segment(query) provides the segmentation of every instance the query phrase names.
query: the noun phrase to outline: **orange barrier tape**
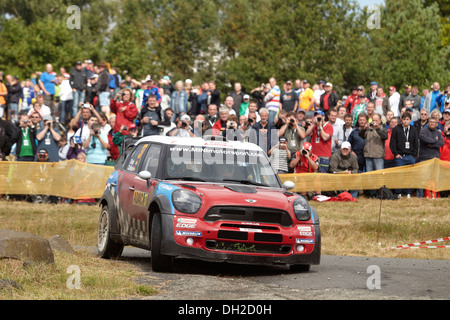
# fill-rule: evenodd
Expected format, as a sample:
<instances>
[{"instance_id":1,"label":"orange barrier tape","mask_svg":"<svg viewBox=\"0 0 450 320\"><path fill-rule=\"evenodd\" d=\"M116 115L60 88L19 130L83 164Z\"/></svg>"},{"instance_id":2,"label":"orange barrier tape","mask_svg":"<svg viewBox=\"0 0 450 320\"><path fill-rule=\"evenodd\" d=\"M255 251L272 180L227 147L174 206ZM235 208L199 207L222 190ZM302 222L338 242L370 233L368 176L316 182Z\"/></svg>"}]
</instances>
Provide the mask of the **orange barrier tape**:
<instances>
[{"instance_id":1,"label":"orange barrier tape","mask_svg":"<svg viewBox=\"0 0 450 320\"><path fill-rule=\"evenodd\" d=\"M101 197L108 177L114 171L114 167L110 166L102 166L89 164L74 160L52 163L30 162L14 162L6 161L0 162L0 194L44 195L50 195L63 197L72 199L95 198Z\"/></svg>"},{"instance_id":2,"label":"orange barrier tape","mask_svg":"<svg viewBox=\"0 0 450 320\"><path fill-rule=\"evenodd\" d=\"M433 159L426 161L411 165L357 174L347 174L343 173L335 174L311 173L297 174L280 174L280 178L282 182L291 181L295 183L295 187L290 191L297 192L312 192L325 191L348 190L364 190L377 189L385 186L390 189L422 189L431 190L437 192L446 190L450 190L450 162L437 159Z\"/></svg>"}]
</instances>

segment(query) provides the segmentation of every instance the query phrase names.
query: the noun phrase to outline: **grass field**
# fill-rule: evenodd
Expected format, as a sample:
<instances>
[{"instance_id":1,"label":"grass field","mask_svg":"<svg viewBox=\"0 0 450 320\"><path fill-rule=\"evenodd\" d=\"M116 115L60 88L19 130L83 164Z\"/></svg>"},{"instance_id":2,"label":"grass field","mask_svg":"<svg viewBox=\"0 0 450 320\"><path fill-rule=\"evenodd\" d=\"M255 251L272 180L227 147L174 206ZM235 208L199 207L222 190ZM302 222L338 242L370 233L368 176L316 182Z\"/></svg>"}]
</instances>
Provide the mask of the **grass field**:
<instances>
[{"instance_id":1,"label":"grass field","mask_svg":"<svg viewBox=\"0 0 450 320\"><path fill-rule=\"evenodd\" d=\"M446 237L450 236L450 199L403 199L392 201L373 200L361 198L358 202L310 202L319 211L322 234L322 255L348 255L361 256L450 260L450 248L441 249L389 250L383 249L409 243ZM56 253L54 265L35 265L24 269L22 261L6 259L0 260L0 279L9 278L21 284L24 290L0 290L0 299L70 299L121 299L133 296L142 296L155 294L156 290L152 286L138 284L132 280L142 272L136 267L122 261L112 261L101 259L88 250L76 250L76 255ZM73 247L95 246L99 208L95 206L85 206L64 204L52 205L10 201L0 201L0 228L34 233L46 238L59 235L70 242ZM81 271L82 288L78 290L69 290L65 284L69 276L66 269L72 265L78 265ZM450 245L444 242L439 244Z\"/></svg>"}]
</instances>

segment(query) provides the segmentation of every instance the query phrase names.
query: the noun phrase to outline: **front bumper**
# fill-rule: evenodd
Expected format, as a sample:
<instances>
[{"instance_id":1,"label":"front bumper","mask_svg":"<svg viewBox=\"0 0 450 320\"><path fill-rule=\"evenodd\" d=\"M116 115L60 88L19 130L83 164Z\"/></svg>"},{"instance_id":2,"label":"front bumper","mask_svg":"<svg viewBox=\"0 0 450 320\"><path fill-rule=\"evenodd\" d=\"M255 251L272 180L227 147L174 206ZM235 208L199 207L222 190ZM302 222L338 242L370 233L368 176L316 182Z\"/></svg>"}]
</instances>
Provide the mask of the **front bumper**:
<instances>
[{"instance_id":1,"label":"front bumper","mask_svg":"<svg viewBox=\"0 0 450 320\"><path fill-rule=\"evenodd\" d=\"M206 261L266 265L292 265L303 264L316 265L320 263L320 255L321 241L319 224L295 224L289 227L283 227L279 225L260 223L254 223L234 221L225 221L207 222L201 219L186 216L168 215L162 215L163 225L162 253L173 257L197 259Z\"/></svg>"}]
</instances>

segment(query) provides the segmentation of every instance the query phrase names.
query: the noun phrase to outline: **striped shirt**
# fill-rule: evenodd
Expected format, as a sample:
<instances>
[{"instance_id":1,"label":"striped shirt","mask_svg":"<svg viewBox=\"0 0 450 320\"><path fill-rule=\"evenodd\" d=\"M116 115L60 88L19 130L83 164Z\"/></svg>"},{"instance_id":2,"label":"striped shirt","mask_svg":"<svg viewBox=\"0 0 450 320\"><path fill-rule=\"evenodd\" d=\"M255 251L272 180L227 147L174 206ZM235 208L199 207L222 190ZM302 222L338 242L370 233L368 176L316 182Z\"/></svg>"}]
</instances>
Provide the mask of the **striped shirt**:
<instances>
[{"instance_id":1,"label":"striped shirt","mask_svg":"<svg viewBox=\"0 0 450 320\"><path fill-rule=\"evenodd\" d=\"M269 110L274 111L278 111L280 108L280 97L281 93L280 89L276 84L267 94L264 99L266 103L265 107Z\"/></svg>"}]
</instances>

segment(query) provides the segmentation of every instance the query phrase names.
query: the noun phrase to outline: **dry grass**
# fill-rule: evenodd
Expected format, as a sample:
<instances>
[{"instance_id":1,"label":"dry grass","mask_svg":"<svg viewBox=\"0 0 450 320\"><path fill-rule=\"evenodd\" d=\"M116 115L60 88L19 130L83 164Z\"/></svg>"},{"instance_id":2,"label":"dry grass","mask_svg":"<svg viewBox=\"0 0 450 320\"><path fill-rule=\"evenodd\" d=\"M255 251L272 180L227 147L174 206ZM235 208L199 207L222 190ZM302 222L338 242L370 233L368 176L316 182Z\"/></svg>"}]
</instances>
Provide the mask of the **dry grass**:
<instances>
[{"instance_id":1,"label":"dry grass","mask_svg":"<svg viewBox=\"0 0 450 320\"><path fill-rule=\"evenodd\" d=\"M148 296L156 293L155 289L148 285L136 283L132 280L140 274L139 268L123 261L104 260L98 257L89 250L85 249L78 249L74 255L55 251L55 264L33 264L24 268L23 261L8 259L0 260L0 279L12 279L21 285L23 290L0 289L0 300L12 299L17 300L86 300L91 299L95 300L124 299L133 296ZM69 241L73 247L95 246L96 242L97 221L100 209L96 206L82 206L63 204L59 205L31 204L24 202L9 202L1 201L0 206L0 228L29 232L47 238L58 235ZM73 273L67 273L69 266L78 266L80 271L81 289L68 289L67 282Z\"/></svg>"},{"instance_id":2,"label":"dry grass","mask_svg":"<svg viewBox=\"0 0 450 320\"><path fill-rule=\"evenodd\" d=\"M419 249L383 250L387 248L422 241L441 238L450 236L450 199L419 199L415 198L390 201L373 200L361 198L357 203L344 202L328 202L322 203L310 202L319 211L322 234L322 253L330 255L345 255L383 257L413 258L424 259L450 259L450 248L438 249ZM439 243L437 245L450 245L450 241ZM381 217L380 214L380 203L381 205Z\"/></svg>"},{"instance_id":3,"label":"dry grass","mask_svg":"<svg viewBox=\"0 0 450 320\"><path fill-rule=\"evenodd\" d=\"M381 209L381 221L379 225L380 200L371 200L362 198L357 202L310 202L319 210L322 234L322 253L326 255L336 255L431 259L441 259L450 260L450 249L382 250L393 246L450 236L450 199L440 199L432 200L411 198L394 201L383 201ZM76 255L55 252L55 263L51 265L41 264L23 268L23 261L0 259L0 279L8 278L17 281L24 290L0 290L0 300L13 299L32 300L123 299L133 296L142 296L155 294L156 290L152 286L138 284L132 280L140 274L140 269L123 261L112 261L101 259L86 250L77 250ZM12 202L0 201L0 228L30 232L46 238L59 235L70 242L74 246L94 246L96 242L97 221L100 209L96 206L30 204L23 202ZM69 276L66 269L72 265L79 266L81 273L81 289L68 289L66 283ZM444 242L439 244L450 245Z\"/></svg>"}]
</instances>

